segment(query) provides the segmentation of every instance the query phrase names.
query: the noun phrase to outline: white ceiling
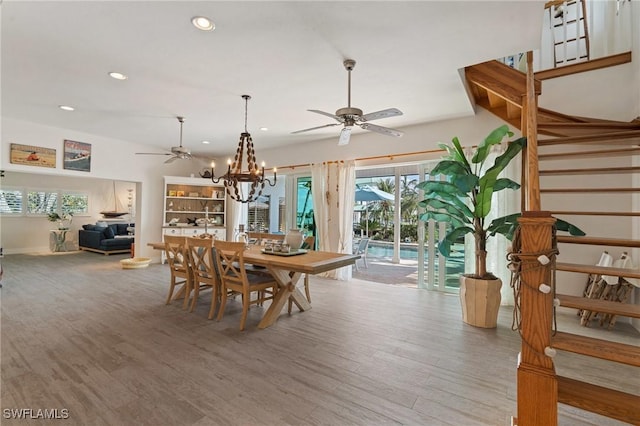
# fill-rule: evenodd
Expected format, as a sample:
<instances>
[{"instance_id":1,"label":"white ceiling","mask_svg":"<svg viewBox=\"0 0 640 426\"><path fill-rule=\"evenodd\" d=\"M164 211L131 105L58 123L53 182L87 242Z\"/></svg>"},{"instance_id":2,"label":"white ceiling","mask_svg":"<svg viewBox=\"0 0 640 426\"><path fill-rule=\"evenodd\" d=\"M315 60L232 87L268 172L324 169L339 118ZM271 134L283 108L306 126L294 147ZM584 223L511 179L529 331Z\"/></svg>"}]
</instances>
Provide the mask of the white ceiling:
<instances>
[{"instance_id":1,"label":"white ceiling","mask_svg":"<svg viewBox=\"0 0 640 426\"><path fill-rule=\"evenodd\" d=\"M474 114L459 73L462 67L514 53L535 49L539 46L544 1L370 1L281 1L196 1L3 1L2 6L2 116L149 145L157 151L179 144L178 114L185 117L183 144L195 153L213 156L233 151L244 125L244 94L249 94L248 126L258 150L338 136L339 126L292 136L291 131L332 123L332 119L305 110L318 109L332 113L347 105L347 74L341 62L348 57L358 61L352 75L352 105L367 113L391 107L399 108L405 115L374 122L392 128ZM210 16L217 26L214 32L196 30L189 21L196 15ZM107 76L110 71L124 72L130 78L120 82ZM77 110L69 113L57 108L59 104L73 105ZM210 145L200 144L205 139L212 141Z\"/></svg>"}]
</instances>

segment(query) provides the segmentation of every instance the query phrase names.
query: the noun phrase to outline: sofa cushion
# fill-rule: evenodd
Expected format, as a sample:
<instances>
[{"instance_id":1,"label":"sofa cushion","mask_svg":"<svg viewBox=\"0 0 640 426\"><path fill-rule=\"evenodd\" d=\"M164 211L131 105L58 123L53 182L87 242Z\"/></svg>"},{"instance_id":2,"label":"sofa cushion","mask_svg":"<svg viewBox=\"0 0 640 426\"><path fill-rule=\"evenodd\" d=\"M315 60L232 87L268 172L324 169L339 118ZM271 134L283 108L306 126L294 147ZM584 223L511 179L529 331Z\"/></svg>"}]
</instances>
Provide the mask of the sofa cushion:
<instances>
[{"instance_id":1,"label":"sofa cushion","mask_svg":"<svg viewBox=\"0 0 640 426\"><path fill-rule=\"evenodd\" d=\"M97 225L90 224L86 224L81 227L85 230L95 230L96 226Z\"/></svg>"},{"instance_id":2,"label":"sofa cushion","mask_svg":"<svg viewBox=\"0 0 640 426\"><path fill-rule=\"evenodd\" d=\"M117 235L126 235L128 234L127 229L129 226L129 224L125 223L118 223L120 224L116 224L116 228L115 233Z\"/></svg>"},{"instance_id":3,"label":"sofa cushion","mask_svg":"<svg viewBox=\"0 0 640 426\"><path fill-rule=\"evenodd\" d=\"M105 228L103 232L105 240L106 239L112 239L116 236L115 235L113 228L110 226L109 226Z\"/></svg>"},{"instance_id":4,"label":"sofa cushion","mask_svg":"<svg viewBox=\"0 0 640 426\"><path fill-rule=\"evenodd\" d=\"M112 239L105 239L100 242L101 247L106 250L115 249L128 249L135 240L132 238L114 238Z\"/></svg>"}]
</instances>

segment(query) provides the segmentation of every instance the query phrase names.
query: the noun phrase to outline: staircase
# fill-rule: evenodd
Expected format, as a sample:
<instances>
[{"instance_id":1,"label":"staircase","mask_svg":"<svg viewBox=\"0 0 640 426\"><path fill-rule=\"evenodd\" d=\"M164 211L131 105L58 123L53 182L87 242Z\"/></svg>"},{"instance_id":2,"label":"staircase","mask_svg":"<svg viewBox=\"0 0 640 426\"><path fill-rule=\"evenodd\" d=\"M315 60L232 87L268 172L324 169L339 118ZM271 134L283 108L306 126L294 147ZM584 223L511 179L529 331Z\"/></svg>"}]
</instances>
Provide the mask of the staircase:
<instances>
[{"instance_id":1,"label":"staircase","mask_svg":"<svg viewBox=\"0 0 640 426\"><path fill-rule=\"evenodd\" d=\"M597 266L595 255L592 263L582 254L599 250L621 251L640 247L640 241L607 235L608 226L596 225L631 220L640 214L629 209L608 209L608 202L586 202L607 197L626 197L630 207L632 194L640 192L640 188L633 186L633 176L640 172L640 167L632 165L631 156L640 154L640 120L625 122L573 116L539 108L536 113L538 142L537 166L540 178L539 195L546 210L560 205L549 213L578 225L587 231L588 237L556 236L560 253L556 266L558 283L576 273L580 277L602 275L640 279L640 270ZM595 384L555 375L552 355L538 357L532 354L533 363L519 368L518 385L518 425L557 424L557 412L551 413L542 421L540 411L557 411L557 402L569 405L632 424L640 424L640 396L602 387ZM527 76L497 61L491 61L466 68L465 73L468 85L477 105L483 107L518 129L527 129ZM528 296L536 300L526 304L534 309L526 314L521 294L523 326L526 317L542 335L534 333L541 352L548 347L614 362L640 367L640 346L626 345L606 340L590 338L560 331L551 337L550 319L553 302L553 294L544 295L534 289ZM602 316L640 318L640 306L572 295L555 294L556 302L564 307L597 312ZM529 81L536 99L541 92L541 80ZM607 175L616 175L616 185L603 185L599 182ZM523 393L541 395L533 398L520 397ZM523 342L523 358L530 345ZM580 262L562 260L566 258L584 260ZM548 282L542 274L538 282ZM523 171L528 166L524 158ZM591 193L599 196L588 198ZM575 202L567 201L576 196ZM601 230L592 234L591 229ZM553 165L562 162L562 167Z\"/></svg>"}]
</instances>

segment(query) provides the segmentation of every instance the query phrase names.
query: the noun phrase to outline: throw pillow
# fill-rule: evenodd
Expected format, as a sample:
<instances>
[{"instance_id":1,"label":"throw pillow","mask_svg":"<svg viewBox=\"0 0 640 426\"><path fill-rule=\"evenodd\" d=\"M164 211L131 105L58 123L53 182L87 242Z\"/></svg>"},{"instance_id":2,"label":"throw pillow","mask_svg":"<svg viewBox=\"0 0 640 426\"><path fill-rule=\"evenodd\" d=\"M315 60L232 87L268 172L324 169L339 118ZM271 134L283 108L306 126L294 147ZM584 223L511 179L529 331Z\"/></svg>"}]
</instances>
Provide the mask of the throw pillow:
<instances>
[{"instance_id":1,"label":"throw pillow","mask_svg":"<svg viewBox=\"0 0 640 426\"><path fill-rule=\"evenodd\" d=\"M108 226L104 231L103 233L105 238L108 239L112 239L116 236L112 227Z\"/></svg>"},{"instance_id":2,"label":"throw pillow","mask_svg":"<svg viewBox=\"0 0 640 426\"><path fill-rule=\"evenodd\" d=\"M96 226L92 224L86 224L81 227L85 230L95 230Z\"/></svg>"}]
</instances>

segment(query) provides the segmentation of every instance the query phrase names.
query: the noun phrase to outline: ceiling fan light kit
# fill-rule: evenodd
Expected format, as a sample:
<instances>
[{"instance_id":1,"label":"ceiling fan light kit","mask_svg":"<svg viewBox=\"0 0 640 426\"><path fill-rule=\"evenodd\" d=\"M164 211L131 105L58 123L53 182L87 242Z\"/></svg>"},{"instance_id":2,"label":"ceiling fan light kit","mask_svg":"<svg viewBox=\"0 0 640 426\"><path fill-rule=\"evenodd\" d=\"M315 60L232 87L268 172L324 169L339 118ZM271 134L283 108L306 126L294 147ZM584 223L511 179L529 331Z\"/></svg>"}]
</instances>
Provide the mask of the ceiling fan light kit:
<instances>
[{"instance_id":1,"label":"ceiling fan light kit","mask_svg":"<svg viewBox=\"0 0 640 426\"><path fill-rule=\"evenodd\" d=\"M318 110L308 110L308 111L327 116L334 119L338 122L291 132L295 134L342 124L344 126L340 134L338 145L345 145L349 143L351 132L353 126L358 126L363 129L394 137L399 137L403 135L402 131L376 125L369 124L368 121L384 118L402 115L402 112L396 108L390 108L372 113L364 114L362 110L351 106L351 72L354 68L356 63L354 59L345 59L343 64L348 73L348 106L339 109L333 114Z\"/></svg>"},{"instance_id":2,"label":"ceiling fan light kit","mask_svg":"<svg viewBox=\"0 0 640 426\"><path fill-rule=\"evenodd\" d=\"M175 118L177 118L180 124L180 133L179 146L175 147L171 147L170 153L135 153L138 155L170 155L171 157L164 162L167 163L171 163L178 159L191 159L192 157L190 150L182 146L182 139L183 131L184 117L179 116Z\"/></svg>"},{"instance_id":3,"label":"ceiling fan light kit","mask_svg":"<svg viewBox=\"0 0 640 426\"><path fill-rule=\"evenodd\" d=\"M272 187L276 185L277 177L277 172L275 168L273 170L273 182L265 177L264 164L259 168L256 159L255 151L251 136L247 129L247 116L248 100L252 98L248 95L241 95L245 102L245 123L244 132L241 133L239 142L233 162L229 158L228 166L226 174L216 178L215 173L215 166L212 162L211 173L211 179L214 184L223 181L227 194L234 200L243 203L248 203L257 200L261 195L264 188L267 183ZM243 194L241 186L242 182L249 184L249 190L246 198ZM247 167L243 170L244 162Z\"/></svg>"}]
</instances>

